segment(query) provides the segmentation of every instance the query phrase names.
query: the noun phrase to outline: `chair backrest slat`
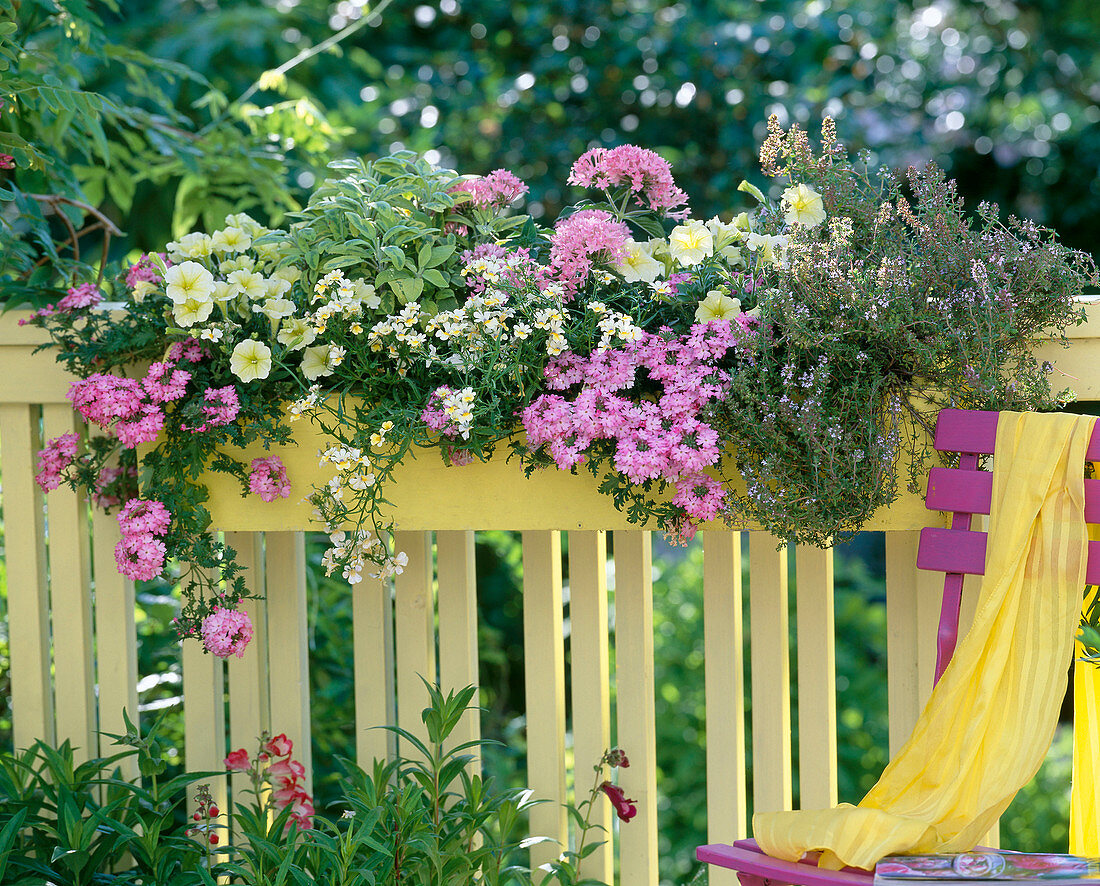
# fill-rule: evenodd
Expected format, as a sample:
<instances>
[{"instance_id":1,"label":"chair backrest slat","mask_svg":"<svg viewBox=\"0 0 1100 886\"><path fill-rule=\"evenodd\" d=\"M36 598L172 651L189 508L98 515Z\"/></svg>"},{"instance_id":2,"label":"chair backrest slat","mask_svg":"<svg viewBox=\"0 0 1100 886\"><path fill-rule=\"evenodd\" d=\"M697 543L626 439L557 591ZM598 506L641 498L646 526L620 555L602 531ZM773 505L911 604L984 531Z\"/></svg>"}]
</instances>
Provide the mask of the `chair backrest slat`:
<instances>
[{"instance_id":1,"label":"chair backrest slat","mask_svg":"<svg viewBox=\"0 0 1100 886\"><path fill-rule=\"evenodd\" d=\"M926 503L928 509L952 512L951 529L927 528L922 530L918 550L917 567L946 573L937 643L936 682L940 678L954 650L957 638L962 575L984 575L987 536L984 532L969 530L972 515L989 514L992 494L992 473L978 469L978 456L993 454L999 413L961 410L942 410L938 417L934 445L937 450L960 453L960 466L953 469L936 467L930 470ZM1100 523L1100 480L1085 480L1085 521ZM1100 584L1100 542L1089 542L1086 583ZM1086 459L1100 462L1100 425L1099 421L1087 448Z\"/></svg>"}]
</instances>

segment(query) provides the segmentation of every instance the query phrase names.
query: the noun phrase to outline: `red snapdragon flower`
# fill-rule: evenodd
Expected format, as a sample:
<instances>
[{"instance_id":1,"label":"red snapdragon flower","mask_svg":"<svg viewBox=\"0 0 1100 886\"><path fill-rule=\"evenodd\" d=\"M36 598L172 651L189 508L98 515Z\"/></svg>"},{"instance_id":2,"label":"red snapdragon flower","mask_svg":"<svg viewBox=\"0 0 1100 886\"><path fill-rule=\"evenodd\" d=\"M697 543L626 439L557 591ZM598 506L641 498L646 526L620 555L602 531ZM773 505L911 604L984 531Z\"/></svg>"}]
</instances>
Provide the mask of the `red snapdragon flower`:
<instances>
[{"instance_id":1,"label":"red snapdragon flower","mask_svg":"<svg viewBox=\"0 0 1100 886\"><path fill-rule=\"evenodd\" d=\"M263 749L274 756L285 756L290 754L293 749L293 742L284 734L280 734L266 741Z\"/></svg>"},{"instance_id":2,"label":"red snapdragon flower","mask_svg":"<svg viewBox=\"0 0 1100 886\"><path fill-rule=\"evenodd\" d=\"M599 788L607 795L621 821L628 822L637 814L636 801L626 797L624 791L619 787L605 780Z\"/></svg>"},{"instance_id":3,"label":"red snapdragon flower","mask_svg":"<svg viewBox=\"0 0 1100 886\"><path fill-rule=\"evenodd\" d=\"M242 748L230 753L224 760L224 765L231 771L248 771L251 767L251 762L248 751Z\"/></svg>"}]
</instances>

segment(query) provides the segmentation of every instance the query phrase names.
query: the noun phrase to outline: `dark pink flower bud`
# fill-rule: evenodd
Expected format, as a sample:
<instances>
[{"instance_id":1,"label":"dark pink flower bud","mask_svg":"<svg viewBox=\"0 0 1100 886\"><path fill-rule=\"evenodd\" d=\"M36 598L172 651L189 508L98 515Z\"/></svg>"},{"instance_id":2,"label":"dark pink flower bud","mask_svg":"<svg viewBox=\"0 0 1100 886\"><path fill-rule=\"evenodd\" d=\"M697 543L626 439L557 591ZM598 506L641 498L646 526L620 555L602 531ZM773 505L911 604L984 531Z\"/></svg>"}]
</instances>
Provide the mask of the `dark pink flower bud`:
<instances>
[{"instance_id":1,"label":"dark pink flower bud","mask_svg":"<svg viewBox=\"0 0 1100 886\"><path fill-rule=\"evenodd\" d=\"M605 780L599 787L608 796L620 820L628 822L637 814L636 801L626 797L622 789Z\"/></svg>"}]
</instances>

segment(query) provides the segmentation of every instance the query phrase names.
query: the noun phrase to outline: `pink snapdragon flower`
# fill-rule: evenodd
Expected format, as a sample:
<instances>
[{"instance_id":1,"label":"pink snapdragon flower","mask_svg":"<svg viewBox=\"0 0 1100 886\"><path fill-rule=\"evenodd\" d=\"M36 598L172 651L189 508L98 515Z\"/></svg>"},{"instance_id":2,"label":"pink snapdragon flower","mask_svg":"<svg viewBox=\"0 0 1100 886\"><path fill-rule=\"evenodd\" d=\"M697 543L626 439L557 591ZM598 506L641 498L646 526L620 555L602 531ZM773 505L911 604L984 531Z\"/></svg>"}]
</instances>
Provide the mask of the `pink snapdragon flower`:
<instances>
[{"instance_id":1,"label":"pink snapdragon flower","mask_svg":"<svg viewBox=\"0 0 1100 886\"><path fill-rule=\"evenodd\" d=\"M550 265L555 275L564 285L567 294L571 296L586 282L594 263L614 264L625 260L628 255L626 245L631 235L625 223L617 221L606 211L595 209L577 211L558 222L554 232L550 237L551 246Z\"/></svg>"},{"instance_id":2,"label":"pink snapdragon flower","mask_svg":"<svg viewBox=\"0 0 1100 886\"><path fill-rule=\"evenodd\" d=\"M464 180L453 185L448 190L453 193L463 192L471 194L471 201L476 207L484 209L503 209L527 193L529 188L521 180L508 170L498 169L486 176Z\"/></svg>"},{"instance_id":3,"label":"pink snapdragon flower","mask_svg":"<svg viewBox=\"0 0 1100 886\"><path fill-rule=\"evenodd\" d=\"M625 185L634 193L636 204L676 219L686 218L689 213L686 193L675 185L668 162L653 151L633 145L625 145L610 149L597 147L586 152L573 164L567 182L571 184L604 190Z\"/></svg>"},{"instance_id":4,"label":"pink snapdragon flower","mask_svg":"<svg viewBox=\"0 0 1100 886\"><path fill-rule=\"evenodd\" d=\"M277 455L264 458L257 458L252 461L249 481L250 491L260 496L263 501L270 502L279 497L288 498L291 488L288 478L285 465Z\"/></svg>"},{"instance_id":5,"label":"pink snapdragon flower","mask_svg":"<svg viewBox=\"0 0 1100 886\"><path fill-rule=\"evenodd\" d=\"M78 449L79 437L76 433L60 435L48 443L46 447L38 452L37 471L34 479L44 493L58 488L61 484L63 472L71 465L75 458Z\"/></svg>"},{"instance_id":6,"label":"pink snapdragon flower","mask_svg":"<svg viewBox=\"0 0 1100 886\"><path fill-rule=\"evenodd\" d=\"M215 656L223 659L235 654L238 658L243 657L244 652L254 633L253 625L247 613L240 610L215 607L213 611L203 619L201 626L201 636L204 648Z\"/></svg>"}]
</instances>

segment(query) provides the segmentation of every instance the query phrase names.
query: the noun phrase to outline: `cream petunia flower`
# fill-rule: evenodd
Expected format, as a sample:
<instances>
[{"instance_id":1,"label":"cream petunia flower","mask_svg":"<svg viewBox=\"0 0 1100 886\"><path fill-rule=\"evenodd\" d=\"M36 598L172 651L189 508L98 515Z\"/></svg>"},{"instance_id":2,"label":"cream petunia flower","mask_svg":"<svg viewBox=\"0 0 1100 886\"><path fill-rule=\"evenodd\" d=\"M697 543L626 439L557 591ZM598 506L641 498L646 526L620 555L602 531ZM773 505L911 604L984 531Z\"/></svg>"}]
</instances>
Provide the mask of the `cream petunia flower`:
<instances>
[{"instance_id":1,"label":"cream petunia flower","mask_svg":"<svg viewBox=\"0 0 1100 886\"><path fill-rule=\"evenodd\" d=\"M316 333L308 322L301 318L290 318L281 324L276 340L292 351L301 349L311 344L316 338Z\"/></svg>"},{"instance_id":2,"label":"cream petunia flower","mask_svg":"<svg viewBox=\"0 0 1100 886\"><path fill-rule=\"evenodd\" d=\"M261 304L253 305L252 312L262 313L266 315L269 319L276 320L288 317L294 312L295 306L293 302L287 299L279 298L268 298Z\"/></svg>"},{"instance_id":3,"label":"cream petunia flower","mask_svg":"<svg viewBox=\"0 0 1100 886\"><path fill-rule=\"evenodd\" d=\"M223 253L238 253L243 252L251 246L252 239L250 234L240 227L230 226L215 232L211 237L211 249L216 252Z\"/></svg>"},{"instance_id":4,"label":"cream petunia flower","mask_svg":"<svg viewBox=\"0 0 1100 886\"><path fill-rule=\"evenodd\" d=\"M210 271L197 262L191 261L185 261L168 269L165 275L166 291L167 296L174 302L179 304L193 298L203 299L208 297L214 292L214 278Z\"/></svg>"},{"instance_id":5,"label":"cream petunia flower","mask_svg":"<svg viewBox=\"0 0 1100 886\"><path fill-rule=\"evenodd\" d=\"M320 345L304 349L301 367L303 375L311 381L323 376L331 375L335 366L340 361L334 361L333 347L329 345Z\"/></svg>"},{"instance_id":6,"label":"cream petunia flower","mask_svg":"<svg viewBox=\"0 0 1100 886\"><path fill-rule=\"evenodd\" d=\"M715 320L731 320L741 313L740 300L724 294L717 290L712 290L699 302L695 315L695 320L700 323L709 322Z\"/></svg>"},{"instance_id":7,"label":"cream petunia flower","mask_svg":"<svg viewBox=\"0 0 1100 886\"><path fill-rule=\"evenodd\" d=\"M234 295L244 295L249 301L264 298L267 287L266 279L258 273L241 269L234 271L228 275L227 280L231 286Z\"/></svg>"},{"instance_id":8,"label":"cream petunia flower","mask_svg":"<svg viewBox=\"0 0 1100 886\"><path fill-rule=\"evenodd\" d=\"M203 297L195 296L189 298L182 302L174 302L173 307L173 319L182 327L190 327L196 323L205 321L210 315L214 306L213 300L208 296Z\"/></svg>"},{"instance_id":9,"label":"cream petunia flower","mask_svg":"<svg viewBox=\"0 0 1100 886\"><path fill-rule=\"evenodd\" d=\"M696 220L691 220L674 228L669 238L669 248L672 258L679 264L687 267L699 264L707 257L713 254L714 246L714 239L711 232L704 223Z\"/></svg>"},{"instance_id":10,"label":"cream petunia flower","mask_svg":"<svg viewBox=\"0 0 1100 886\"><path fill-rule=\"evenodd\" d=\"M202 232L193 232L182 236L179 240L168 243L166 249L172 262L177 264L189 259L210 257L211 249L211 238Z\"/></svg>"},{"instance_id":11,"label":"cream petunia flower","mask_svg":"<svg viewBox=\"0 0 1100 886\"><path fill-rule=\"evenodd\" d=\"M625 245L627 254L623 261L617 265L616 270L621 273L627 282L652 282L665 273L664 265L655 258L645 244L629 240Z\"/></svg>"},{"instance_id":12,"label":"cream petunia flower","mask_svg":"<svg viewBox=\"0 0 1100 886\"><path fill-rule=\"evenodd\" d=\"M812 188L804 184L799 184L786 189L783 193L782 200L787 209L785 220L789 225L800 225L811 228L821 224L825 220L826 216L821 196Z\"/></svg>"},{"instance_id":13,"label":"cream petunia flower","mask_svg":"<svg viewBox=\"0 0 1100 886\"><path fill-rule=\"evenodd\" d=\"M240 342L235 346L231 355L230 366L232 373L244 382L266 378L270 373L272 365L271 352L269 347L260 342L251 339Z\"/></svg>"}]
</instances>

